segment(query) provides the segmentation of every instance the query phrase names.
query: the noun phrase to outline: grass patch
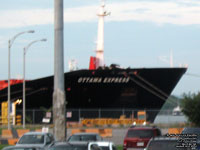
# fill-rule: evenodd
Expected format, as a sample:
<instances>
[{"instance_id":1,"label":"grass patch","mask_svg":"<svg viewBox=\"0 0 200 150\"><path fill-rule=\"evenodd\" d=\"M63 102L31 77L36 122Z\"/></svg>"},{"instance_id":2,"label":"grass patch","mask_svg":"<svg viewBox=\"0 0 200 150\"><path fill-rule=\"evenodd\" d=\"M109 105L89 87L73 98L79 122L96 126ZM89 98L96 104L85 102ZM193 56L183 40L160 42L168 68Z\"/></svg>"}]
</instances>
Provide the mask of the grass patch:
<instances>
[{"instance_id":1,"label":"grass patch","mask_svg":"<svg viewBox=\"0 0 200 150\"><path fill-rule=\"evenodd\" d=\"M123 150L123 145L118 145L116 146L118 150Z\"/></svg>"},{"instance_id":2,"label":"grass patch","mask_svg":"<svg viewBox=\"0 0 200 150\"><path fill-rule=\"evenodd\" d=\"M0 146L0 150L7 146L10 146L8 145L1 144Z\"/></svg>"}]
</instances>

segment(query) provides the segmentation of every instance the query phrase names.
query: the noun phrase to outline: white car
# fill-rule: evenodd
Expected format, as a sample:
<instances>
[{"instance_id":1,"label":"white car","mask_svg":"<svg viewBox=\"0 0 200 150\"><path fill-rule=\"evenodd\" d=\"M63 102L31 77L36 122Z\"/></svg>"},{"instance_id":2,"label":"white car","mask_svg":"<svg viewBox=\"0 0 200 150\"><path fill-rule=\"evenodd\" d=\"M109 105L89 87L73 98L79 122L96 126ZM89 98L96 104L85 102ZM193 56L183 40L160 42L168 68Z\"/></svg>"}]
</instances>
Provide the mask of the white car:
<instances>
[{"instance_id":1,"label":"white car","mask_svg":"<svg viewBox=\"0 0 200 150\"><path fill-rule=\"evenodd\" d=\"M17 146L37 146L42 148L46 148L44 149L48 148L48 146L52 144L55 140L54 141L54 137L51 133L35 132L27 132L29 133L25 133L19 140L16 145Z\"/></svg>"},{"instance_id":2,"label":"white car","mask_svg":"<svg viewBox=\"0 0 200 150\"><path fill-rule=\"evenodd\" d=\"M97 144L93 144L87 141L76 141L72 142L55 142L47 149L50 150L102 150Z\"/></svg>"},{"instance_id":3,"label":"white car","mask_svg":"<svg viewBox=\"0 0 200 150\"><path fill-rule=\"evenodd\" d=\"M117 150L117 149L114 143L109 141L99 141L95 142L90 142L89 145L95 145L99 146L102 150Z\"/></svg>"}]
</instances>

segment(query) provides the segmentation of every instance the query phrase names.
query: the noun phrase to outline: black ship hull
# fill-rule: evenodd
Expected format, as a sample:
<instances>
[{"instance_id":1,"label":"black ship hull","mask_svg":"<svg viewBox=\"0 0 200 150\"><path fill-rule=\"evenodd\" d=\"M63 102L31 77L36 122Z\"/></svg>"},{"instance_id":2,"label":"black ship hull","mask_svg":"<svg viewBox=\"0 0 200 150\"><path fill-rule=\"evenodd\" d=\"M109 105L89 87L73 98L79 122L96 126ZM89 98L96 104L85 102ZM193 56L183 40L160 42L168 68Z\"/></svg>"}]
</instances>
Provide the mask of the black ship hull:
<instances>
[{"instance_id":1,"label":"black ship hull","mask_svg":"<svg viewBox=\"0 0 200 150\"><path fill-rule=\"evenodd\" d=\"M119 108L142 109L154 109L159 110L165 102L168 97L182 76L186 72L186 68L143 68L139 69L110 69L100 70L102 69L94 70L81 70L65 73L65 88L66 94L67 108L74 108L83 109L100 108L102 109L107 108ZM49 108L52 107L53 83L53 76L47 77L29 81L26 82L26 109L33 109L43 107ZM22 84L11 85L11 100L14 101L17 99L22 98ZM7 88L0 90L0 100L3 101L7 100ZM148 120L153 121L157 113L157 112L151 114Z\"/></svg>"}]
</instances>

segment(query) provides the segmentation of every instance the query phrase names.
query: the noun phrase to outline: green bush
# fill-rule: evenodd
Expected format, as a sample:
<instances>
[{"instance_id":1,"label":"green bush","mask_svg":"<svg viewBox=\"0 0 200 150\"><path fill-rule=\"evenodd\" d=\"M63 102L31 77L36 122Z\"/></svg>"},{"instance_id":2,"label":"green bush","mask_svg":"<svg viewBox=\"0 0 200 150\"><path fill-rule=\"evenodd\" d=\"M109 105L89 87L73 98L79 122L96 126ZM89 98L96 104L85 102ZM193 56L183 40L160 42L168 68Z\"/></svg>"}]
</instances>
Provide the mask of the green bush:
<instances>
[{"instance_id":1,"label":"green bush","mask_svg":"<svg viewBox=\"0 0 200 150\"><path fill-rule=\"evenodd\" d=\"M182 103L181 107L182 105L182 112L187 116L189 121L194 125L192 126L200 126L200 108L199 110L200 106L200 92L196 94L190 94L192 93L186 94L183 95Z\"/></svg>"},{"instance_id":2,"label":"green bush","mask_svg":"<svg viewBox=\"0 0 200 150\"><path fill-rule=\"evenodd\" d=\"M0 146L0 150L7 146L10 146L8 145L1 144Z\"/></svg>"},{"instance_id":3,"label":"green bush","mask_svg":"<svg viewBox=\"0 0 200 150\"><path fill-rule=\"evenodd\" d=\"M123 145L117 145L117 149L119 150L123 150Z\"/></svg>"}]
</instances>

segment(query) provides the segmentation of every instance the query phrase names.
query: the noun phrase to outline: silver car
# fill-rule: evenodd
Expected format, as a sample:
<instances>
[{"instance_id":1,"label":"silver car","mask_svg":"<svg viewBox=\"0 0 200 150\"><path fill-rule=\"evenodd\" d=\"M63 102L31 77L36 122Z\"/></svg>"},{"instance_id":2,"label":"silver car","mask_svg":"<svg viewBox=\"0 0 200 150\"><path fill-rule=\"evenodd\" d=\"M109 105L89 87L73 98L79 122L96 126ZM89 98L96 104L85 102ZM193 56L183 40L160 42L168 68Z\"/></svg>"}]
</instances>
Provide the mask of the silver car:
<instances>
[{"instance_id":1,"label":"silver car","mask_svg":"<svg viewBox=\"0 0 200 150\"><path fill-rule=\"evenodd\" d=\"M17 146L35 146L40 147L46 149L55 141L54 138L54 137L51 133L35 132L27 132L29 133L25 133L19 140L16 145Z\"/></svg>"}]
</instances>

